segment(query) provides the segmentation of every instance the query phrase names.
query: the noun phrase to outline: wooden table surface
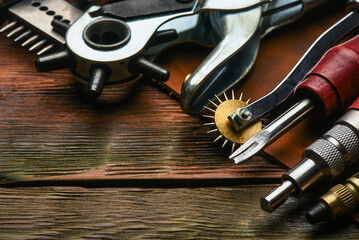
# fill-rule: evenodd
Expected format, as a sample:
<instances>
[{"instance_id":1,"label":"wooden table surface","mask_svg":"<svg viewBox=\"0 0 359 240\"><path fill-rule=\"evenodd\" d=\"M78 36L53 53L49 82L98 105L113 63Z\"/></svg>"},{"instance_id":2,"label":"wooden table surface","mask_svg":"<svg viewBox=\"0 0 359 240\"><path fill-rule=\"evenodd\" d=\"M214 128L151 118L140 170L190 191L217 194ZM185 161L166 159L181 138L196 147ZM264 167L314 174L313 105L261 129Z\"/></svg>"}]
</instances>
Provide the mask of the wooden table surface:
<instances>
[{"instance_id":1,"label":"wooden table surface","mask_svg":"<svg viewBox=\"0 0 359 240\"><path fill-rule=\"evenodd\" d=\"M211 239L258 238L277 239L282 238L359 239L359 232L356 226L349 220L315 226L308 225L302 216L313 200L313 196L291 201L273 214L264 213L259 207L259 199L276 185L286 168L264 157L258 156L238 167L228 158L228 152L219 150L219 146L212 144L213 136L207 135L201 118L187 115L182 112L178 101L147 79L142 79L134 85L105 89L103 96L95 101L87 98L83 86L75 80L67 70L60 70L49 73L36 73L33 62L34 55L21 48L11 40L2 35L0 39L0 231L0 239L36 239L40 238L111 239ZM176 68L187 74L188 68ZM290 26L282 31L292 31ZM269 35L264 41L270 41Z\"/></svg>"}]
</instances>

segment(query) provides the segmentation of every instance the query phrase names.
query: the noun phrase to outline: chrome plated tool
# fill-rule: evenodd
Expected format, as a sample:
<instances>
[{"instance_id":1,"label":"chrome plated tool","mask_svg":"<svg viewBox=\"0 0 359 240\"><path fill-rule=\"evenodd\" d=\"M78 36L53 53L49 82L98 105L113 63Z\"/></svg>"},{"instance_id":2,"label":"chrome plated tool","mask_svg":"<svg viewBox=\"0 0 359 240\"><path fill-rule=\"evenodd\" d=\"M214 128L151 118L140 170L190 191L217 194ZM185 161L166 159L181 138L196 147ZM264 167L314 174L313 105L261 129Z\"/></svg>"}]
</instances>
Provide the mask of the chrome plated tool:
<instances>
[{"instance_id":1,"label":"chrome plated tool","mask_svg":"<svg viewBox=\"0 0 359 240\"><path fill-rule=\"evenodd\" d=\"M357 99L343 116L336 122L335 126L305 150L303 154L303 160L282 176L282 184L261 199L261 208L266 211L272 212L286 201L289 196L300 196L306 191L314 185L324 181L330 181L342 174L345 170L356 162L359 158L359 99Z\"/></svg>"},{"instance_id":2,"label":"chrome plated tool","mask_svg":"<svg viewBox=\"0 0 359 240\"><path fill-rule=\"evenodd\" d=\"M213 0L156 0L152 1L142 0L131 0L108 4L101 7L95 6L90 8L73 24L68 29L66 33L67 49L57 54L39 58L36 62L39 71L47 71L65 67L63 62L68 61L67 66L77 79L89 85L89 96L94 97L99 97L104 86L134 82L143 75L165 82L169 77L168 71L152 62L158 53L168 46L186 41L193 41L206 46L217 46L200 66L183 84L181 101L183 110L190 114L197 114L201 113L208 100L232 86L242 78L250 69L257 53L260 36L264 36L273 29L296 19L305 11L328 0L251 0L237 1L227 0L223 1Z\"/></svg>"}]
</instances>

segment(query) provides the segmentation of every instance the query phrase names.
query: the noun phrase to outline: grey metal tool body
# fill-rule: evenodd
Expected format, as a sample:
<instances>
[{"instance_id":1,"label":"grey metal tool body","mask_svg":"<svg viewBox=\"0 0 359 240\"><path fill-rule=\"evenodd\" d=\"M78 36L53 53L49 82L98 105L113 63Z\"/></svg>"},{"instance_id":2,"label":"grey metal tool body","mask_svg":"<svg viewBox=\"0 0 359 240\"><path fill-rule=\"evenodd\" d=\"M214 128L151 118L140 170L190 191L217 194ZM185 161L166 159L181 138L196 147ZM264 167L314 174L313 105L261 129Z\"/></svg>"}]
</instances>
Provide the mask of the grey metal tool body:
<instances>
[{"instance_id":1,"label":"grey metal tool body","mask_svg":"<svg viewBox=\"0 0 359 240\"><path fill-rule=\"evenodd\" d=\"M39 55L50 52L65 45L65 39L62 35L55 31L51 25L51 22L54 18L67 24L71 24L77 20L83 13L83 11L63 0L40 0L36 1L30 0L23 0L10 6L6 9L6 14L9 21L5 26L0 29L0 32L6 33L7 38L13 38L15 42L19 43L30 50L35 52ZM10 1L6 1L3 3L12 2ZM76 3L80 1L75 1L72 3Z\"/></svg>"},{"instance_id":2,"label":"grey metal tool body","mask_svg":"<svg viewBox=\"0 0 359 240\"><path fill-rule=\"evenodd\" d=\"M227 1L207 0L168 1L160 0L153 1L139 0L119 2L98 7L94 6L90 8L73 24L68 29L66 34L67 52L61 55L66 57L58 59L58 62L72 58L69 67L74 76L81 81L89 84L89 92L91 96L98 97L105 85L119 84L133 82L143 75L162 81L168 80L169 75L168 71L152 62L159 51L171 45L187 41L193 41L206 46L216 46L213 51L183 85L182 92L182 108L186 113L195 114L201 113L208 100L232 86L248 72L254 61L258 48L260 36L264 35L273 29L298 18L305 11L327 0L263 0ZM53 55L38 59L37 64L39 71L45 71L56 69L56 59ZM58 65L63 68L63 63ZM51 66L47 65L49 61Z\"/></svg>"},{"instance_id":3,"label":"grey metal tool body","mask_svg":"<svg viewBox=\"0 0 359 240\"><path fill-rule=\"evenodd\" d=\"M243 129L246 126L266 115L273 109L285 101L292 93L296 87L303 79L306 75L315 65L327 50L349 32L351 31L359 25L358 20L358 14L356 9L354 9L319 37L312 45L303 56L292 70L275 89L266 95L245 107L239 109L228 117L233 127L237 130ZM352 0L348 6L353 8L359 4L354 4Z\"/></svg>"},{"instance_id":4,"label":"grey metal tool body","mask_svg":"<svg viewBox=\"0 0 359 240\"><path fill-rule=\"evenodd\" d=\"M325 181L330 181L341 174L359 159L359 100L357 100L345 114L336 122L335 126L305 150L303 154L303 160L298 164L282 176L282 184L261 199L261 208L266 211L271 212L284 203L289 196L299 196L315 184Z\"/></svg>"}]
</instances>

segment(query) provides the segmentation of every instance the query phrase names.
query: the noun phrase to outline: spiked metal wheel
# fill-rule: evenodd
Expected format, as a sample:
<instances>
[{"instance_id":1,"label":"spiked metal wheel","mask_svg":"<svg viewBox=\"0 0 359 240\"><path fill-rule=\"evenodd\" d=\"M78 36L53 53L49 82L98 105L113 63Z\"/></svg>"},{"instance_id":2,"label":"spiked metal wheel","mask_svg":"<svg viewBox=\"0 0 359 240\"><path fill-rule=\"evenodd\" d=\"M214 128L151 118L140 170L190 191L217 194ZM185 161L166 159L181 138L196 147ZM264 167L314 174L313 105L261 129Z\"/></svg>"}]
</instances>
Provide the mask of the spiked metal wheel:
<instances>
[{"instance_id":1,"label":"spiked metal wheel","mask_svg":"<svg viewBox=\"0 0 359 240\"><path fill-rule=\"evenodd\" d=\"M259 120L253 123L244 129L240 131L236 131L231 125L227 117L231 114L235 112L239 108L249 105L250 99L246 101L242 101L243 93L240 96L238 100L235 97L234 91L232 89L232 99L228 99L227 95L224 91L223 95L225 100L221 100L216 94L215 96L218 102L218 104L213 101L209 100L209 104L216 108L215 109L205 106L206 109L213 113L213 115L204 115L202 116L209 119L213 121L203 124L206 126L211 126L215 128L206 133L219 133L219 135L215 138L214 142L221 140L223 140L222 148L231 143L231 151L233 152L237 145L239 146L244 143L254 135L262 129L262 122Z\"/></svg>"}]
</instances>

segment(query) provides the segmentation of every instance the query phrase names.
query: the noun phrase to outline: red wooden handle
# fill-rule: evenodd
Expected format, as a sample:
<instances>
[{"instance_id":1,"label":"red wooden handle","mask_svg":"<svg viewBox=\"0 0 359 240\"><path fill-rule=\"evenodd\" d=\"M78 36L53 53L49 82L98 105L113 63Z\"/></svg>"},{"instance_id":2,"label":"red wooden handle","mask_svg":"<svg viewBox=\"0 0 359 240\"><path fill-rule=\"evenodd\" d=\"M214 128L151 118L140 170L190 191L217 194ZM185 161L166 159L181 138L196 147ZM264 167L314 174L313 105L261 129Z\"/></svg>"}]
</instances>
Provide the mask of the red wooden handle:
<instances>
[{"instance_id":1,"label":"red wooden handle","mask_svg":"<svg viewBox=\"0 0 359 240\"><path fill-rule=\"evenodd\" d=\"M296 95L298 95L302 98L311 98L314 102L316 108L316 112L315 116L320 119L324 119L330 116L346 109L359 95L359 35L350 40L329 50L322 58L307 76L307 78L297 87Z\"/></svg>"},{"instance_id":2,"label":"red wooden handle","mask_svg":"<svg viewBox=\"0 0 359 240\"><path fill-rule=\"evenodd\" d=\"M348 110L353 109L359 110L359 98L357 98L355 102L350 106Z\"/></svg>"}]
</instances>

